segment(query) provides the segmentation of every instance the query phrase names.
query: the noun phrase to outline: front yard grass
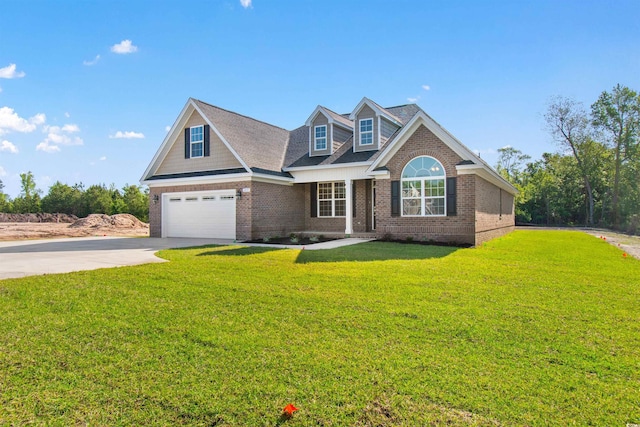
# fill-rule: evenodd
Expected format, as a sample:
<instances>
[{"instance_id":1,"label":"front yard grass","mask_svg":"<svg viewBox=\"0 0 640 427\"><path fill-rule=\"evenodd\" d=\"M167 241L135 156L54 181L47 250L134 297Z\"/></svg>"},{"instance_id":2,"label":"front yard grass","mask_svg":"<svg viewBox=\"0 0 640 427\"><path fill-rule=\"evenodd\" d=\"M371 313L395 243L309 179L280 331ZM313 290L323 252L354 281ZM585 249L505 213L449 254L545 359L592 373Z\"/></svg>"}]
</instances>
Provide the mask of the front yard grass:
<instances>
[{"instance_id":1,"label":"front yard grass","mask_svg":"<svg viewBox=\"0 0 640 427\"><path fill-rule=\"evenodd\" d=\"M377 242L324 251L224 246L162 251L168 263L0 281L0 425L46 425L399 426L452 425L470 426L523 425L623 426L640 422L640 263L603 241L577 231L518 231L471 250ZM282 408L290 402L300 409L290 420L281 416Z\"/></svg>"}]
</instances>

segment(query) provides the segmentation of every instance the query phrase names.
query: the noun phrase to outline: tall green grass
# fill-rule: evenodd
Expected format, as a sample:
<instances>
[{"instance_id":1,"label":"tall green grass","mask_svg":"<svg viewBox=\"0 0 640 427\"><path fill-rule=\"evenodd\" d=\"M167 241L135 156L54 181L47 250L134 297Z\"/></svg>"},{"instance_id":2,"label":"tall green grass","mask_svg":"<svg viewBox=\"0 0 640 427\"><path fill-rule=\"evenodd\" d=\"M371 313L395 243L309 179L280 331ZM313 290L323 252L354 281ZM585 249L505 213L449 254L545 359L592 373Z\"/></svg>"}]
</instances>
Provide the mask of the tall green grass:
<instances>
[{"instance_id":1,"label":"tall green grass","mask_svg":"<svg viewBox=\"0 0 640 427\"><path fill-rule=\"evenodd\" d=\"M518 231L472 250L374 242L327 251L281 250L222 246L160 252L170 263L0 281L0 425L150 425L287 426L546 425L624 425L640 421L640 263L599 239L578 232ZM301 409L289 420L280 414L287 402Z\"/></svg>"}]
</instances>

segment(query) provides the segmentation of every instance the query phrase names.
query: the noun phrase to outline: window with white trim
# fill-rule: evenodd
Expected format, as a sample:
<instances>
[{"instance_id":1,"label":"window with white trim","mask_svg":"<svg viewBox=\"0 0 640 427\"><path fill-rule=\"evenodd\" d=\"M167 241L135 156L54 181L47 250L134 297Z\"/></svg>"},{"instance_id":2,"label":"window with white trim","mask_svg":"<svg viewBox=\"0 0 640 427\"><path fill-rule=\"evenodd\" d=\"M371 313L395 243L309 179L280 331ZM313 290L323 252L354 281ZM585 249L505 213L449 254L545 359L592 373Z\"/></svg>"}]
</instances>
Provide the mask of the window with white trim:
<instances>
[{"instance_id":1,"label":"window with white trim","mask_svg":"<svg viewBox=\"0 0 640 427\"><path fill-rule=\"evenodd\" d=\"M314 131L314 146L316 151L326 150L327 146L327 125L321 125L319 126L315 126Z\"/></svg>"},{"instance_id":2,"label":"window with white trim","mask_svg":"<svg viewBox=\"0 0 640 427\"><path fill-rule=\"evenodd\" d=\"M204 126L190 127L190 150L191 158L204 157Z\"/></svg>"},{"instance_id":3,"label":"window with white trim","mask_svg":"<svg viewBox=\"0 0 640 427\"><path fill-rule=\"evenodd\" d=\"M373 144L373 118L366 119L361 119L359 122L359 131L360 145L369 145Z\"/></svg>"},{"instance_id":4,"label":"window with white trim","mask_svg":"<svg viewBox=\"0 0 640 427\"><path fill-rule=\"evenodd\" d=\"M402 187L401 195L402 199L402 216L444 216L446 213L445 201L446 197L445 180L445 171L441 163L432 157L426 156L420 156L410 161L403 170L401 183Z\"/></svg>"},{"instance_id":5,"label":"window with white trim","mask_svg":"<svg viewBox=\"0 0 640 427\"><path fill-rule=\"evenodd\" d=\"M344 217L346 214L346 188L344 182L329 182L325 183L318 183L318 188L317 195L318 201L317 205L318 209L318 217Z\"/></svg>"}]
</instances>

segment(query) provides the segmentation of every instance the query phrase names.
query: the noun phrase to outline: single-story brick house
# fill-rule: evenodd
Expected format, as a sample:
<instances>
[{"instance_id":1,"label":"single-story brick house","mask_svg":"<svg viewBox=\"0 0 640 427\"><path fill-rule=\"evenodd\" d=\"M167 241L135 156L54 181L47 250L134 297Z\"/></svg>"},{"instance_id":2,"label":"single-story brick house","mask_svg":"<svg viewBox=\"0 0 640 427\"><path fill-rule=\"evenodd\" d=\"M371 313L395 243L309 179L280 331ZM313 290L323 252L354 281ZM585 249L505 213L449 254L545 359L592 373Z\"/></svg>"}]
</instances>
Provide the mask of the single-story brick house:
<instances>
[{"instance_id":1,"label":"single-story brick house","mask_svg":"<svg viewBox=\"0 0 640 427\"><path fill-rule=\"evenodd\" d=\"M362 235L384 238L426 240L476 245L514 230L514 196L518 191L493 169L414 104L384 108L366 97L349 114L340 114L319 105L302 126L291 131L190 98L150 163L141 180L150 190L150 234L154 237L204 237L246 240L288 235L292 233Z\"/></svg>"}]
</instances>

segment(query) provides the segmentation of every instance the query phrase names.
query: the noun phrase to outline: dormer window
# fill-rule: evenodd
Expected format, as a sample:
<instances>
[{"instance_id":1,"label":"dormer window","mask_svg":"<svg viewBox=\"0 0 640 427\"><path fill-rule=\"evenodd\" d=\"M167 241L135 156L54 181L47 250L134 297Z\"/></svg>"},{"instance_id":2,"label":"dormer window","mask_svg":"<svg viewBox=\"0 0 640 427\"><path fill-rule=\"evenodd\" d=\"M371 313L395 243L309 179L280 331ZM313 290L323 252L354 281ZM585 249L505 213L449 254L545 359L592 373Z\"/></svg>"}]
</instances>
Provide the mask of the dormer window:
<instances>
[{"instance_id":1,"label":"dormer window","mask_svg":"<svg viewBox=\"0 0 640 427\"><path fill-rule=\"evenodd\" d=\"M322 151L327 149L327 125L322 125L320 126L315 126L314 131L314 145L316 151Z\"/></svg>"},{"instance_id":2,"label":"dormer window","mask_svg":"<svg viewBox=\"0 0 640 427\"><path fill-rule=\"evenodd\" d=\"M204 157L204 126L190 127L190 158Z\"/></svg>"},{"instance_id":3,"label":"dormer window","mask_svg":"<svg viewBox=\"0 0 640 427\"><path fill-rule=\"evenodd\" d=\"M359 125L360 145L373 145L373 118L369 118L367 119L362 119L359 121Z\"/></svg>"}]
</instances>

